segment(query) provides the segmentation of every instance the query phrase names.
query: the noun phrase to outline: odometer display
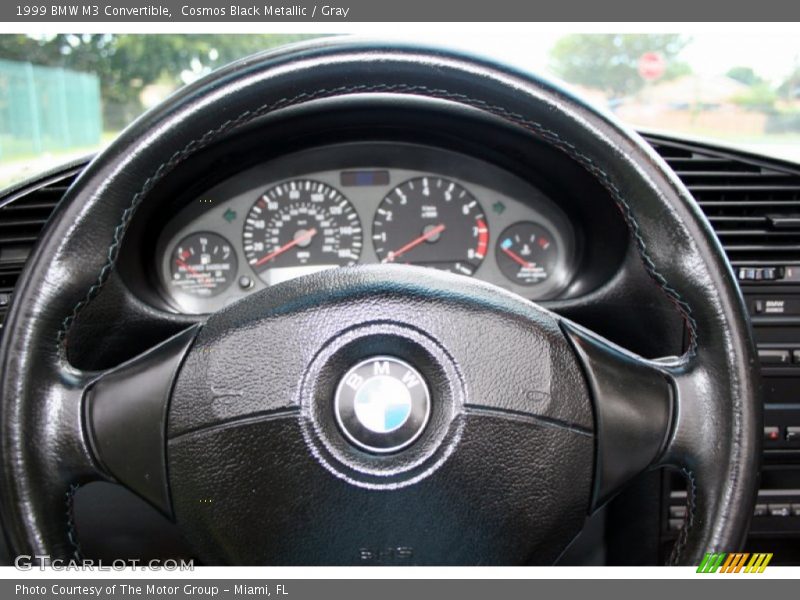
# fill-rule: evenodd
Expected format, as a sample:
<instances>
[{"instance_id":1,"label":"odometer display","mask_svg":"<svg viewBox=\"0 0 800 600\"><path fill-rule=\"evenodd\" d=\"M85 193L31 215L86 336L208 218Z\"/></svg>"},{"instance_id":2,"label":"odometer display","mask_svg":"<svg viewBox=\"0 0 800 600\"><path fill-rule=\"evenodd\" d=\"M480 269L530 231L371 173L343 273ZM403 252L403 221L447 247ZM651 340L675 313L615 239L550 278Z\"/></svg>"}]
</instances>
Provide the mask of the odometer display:
<instances>
[{"instance_id":1,"label":"odometer display","mask_svg":"<svg viewBox=\"0 0 800 600\"><path fill-rule=\"evenodd\" d=\"M399 185L386 195L378 207L373 222L373 241L378 258L384 263L397 263L412 264L436 268L471 276L481 264L486 255L489 242L489 231L483 211L477 199L461 185L444 177L426 176L411 179Z\"/></svg>"},{"instance_id":2,"label":"odometer display","mask_svg":"<svg viewBox=\"0 0 800 600\"><path fill-rule=\"evenodd\" d=\"M243 245L247 262L265 283L272 284L304 274L328 268L357 264L362 246L362 228L356 212L347 198L334 188L322 182L306 179L297 179L278 184L265 192L253 205L247 215L243 229Z\"/></svg>"}]
</instances>

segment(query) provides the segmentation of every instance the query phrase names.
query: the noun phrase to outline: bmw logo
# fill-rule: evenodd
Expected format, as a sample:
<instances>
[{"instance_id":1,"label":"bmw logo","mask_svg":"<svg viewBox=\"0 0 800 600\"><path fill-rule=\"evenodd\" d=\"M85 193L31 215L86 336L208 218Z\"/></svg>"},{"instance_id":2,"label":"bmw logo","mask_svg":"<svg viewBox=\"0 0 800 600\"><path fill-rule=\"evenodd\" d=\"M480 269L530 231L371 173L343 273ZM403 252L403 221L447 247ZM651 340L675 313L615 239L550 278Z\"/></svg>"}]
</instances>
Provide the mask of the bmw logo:
<instances>
[{"instance_id":1,"label":"bmw logo","mask_svg":"<svg viewBox=\"0 0 800 600\"><path fill-rule=\"evenodd\" d=\"M377 453L388 453L402 449L417 439L424 429L430 416L430 394L424 379L416 369L404 361L391 356L377 356L365 360L350 368L341 380L336 391L334 406L337 423L347 439L360 448Z\"/></svg>"}]
</instances>

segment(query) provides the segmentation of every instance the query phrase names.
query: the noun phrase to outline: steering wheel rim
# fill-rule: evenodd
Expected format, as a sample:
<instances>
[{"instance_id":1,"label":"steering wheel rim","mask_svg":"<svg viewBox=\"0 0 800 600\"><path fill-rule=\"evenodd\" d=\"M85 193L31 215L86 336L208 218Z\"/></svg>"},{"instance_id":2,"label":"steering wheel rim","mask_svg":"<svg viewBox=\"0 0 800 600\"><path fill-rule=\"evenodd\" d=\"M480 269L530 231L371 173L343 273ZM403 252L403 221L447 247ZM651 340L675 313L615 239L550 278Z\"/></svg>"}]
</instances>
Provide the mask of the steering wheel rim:
<instances>
[{"instance_id":1,"label":"steering wheel rim","mask_svg":"<svg viewBox=\"0 0 800 600\"><path fill-rule=\"evenodd\" d=\"M565 320L557 320L575 351L592 395L620 396L618 404L594 405L596 435L609 441L599 445L591 509L602 503L636 472L664 464L682 469L689 482L687 518L669 562L693 564L707 551L733 551L743 543L754 504L761 437L757 366L745 308L733 274L708 223L682 184L637 135L577 100L555 84L485 61L445 51L376 43L331 41L298 46L244 59L186 88L140 119L92 162L61 203L20 279L0 349L3 443L2 513L14 550L68 557L79 552L69 510L75 485L110 475L107 461L98 458L97 441L86 405L87 392L108 374L84 373L69 365L67 350L71 328L83 310L102 289L114 267L128 223L157 181L205 145L263 115L316 101L351 94L423 95L484 112L524 130L568 155L598 179L619 206L647 272L684 318L689 334L689 349L682 357L646 362ZM647 380L668 379L668 399L661 389L647 394L666 413L664 431L625 438L627 428L642 428L643 413L603 375L618 373L623 362ZM195 339L194 329L161 347L164 386L171 386ZM624 454L626 448L610 441L614 436L647 448L641 463L619 469L609 463ZM467 295L481 295L483 291L445 282ZM390 276L380 272L365 276L376 285Z\"/></svg>"}]
</instances>

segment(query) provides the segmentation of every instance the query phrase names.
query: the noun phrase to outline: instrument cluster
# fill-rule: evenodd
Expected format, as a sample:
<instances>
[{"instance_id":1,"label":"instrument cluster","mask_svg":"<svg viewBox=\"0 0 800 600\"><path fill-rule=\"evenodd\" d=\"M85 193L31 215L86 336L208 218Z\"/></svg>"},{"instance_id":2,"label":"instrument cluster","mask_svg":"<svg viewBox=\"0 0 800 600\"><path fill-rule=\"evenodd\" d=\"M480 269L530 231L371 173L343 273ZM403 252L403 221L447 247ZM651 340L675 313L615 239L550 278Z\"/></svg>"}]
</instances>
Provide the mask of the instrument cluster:
<instances>
[{"instance_id":1,"label":"instrument cluster","mask_svg":"<svg viewBox=\"0 0 800 600\"><path fill-rule=\"evenodd\" d=\"M177 311L194 314L210 313L259 289L324 269L373 263L418 265L483 279L534 300L552 298L564 290L572 278L576 252L575 232L559 207L536 187L508 172L476 158L432 147L382 142L365 142L322 147L291 154L254 167L227 179L197 196L168 223L158 240L158 277L164 297Z\"/></svg>"}]
</instances>

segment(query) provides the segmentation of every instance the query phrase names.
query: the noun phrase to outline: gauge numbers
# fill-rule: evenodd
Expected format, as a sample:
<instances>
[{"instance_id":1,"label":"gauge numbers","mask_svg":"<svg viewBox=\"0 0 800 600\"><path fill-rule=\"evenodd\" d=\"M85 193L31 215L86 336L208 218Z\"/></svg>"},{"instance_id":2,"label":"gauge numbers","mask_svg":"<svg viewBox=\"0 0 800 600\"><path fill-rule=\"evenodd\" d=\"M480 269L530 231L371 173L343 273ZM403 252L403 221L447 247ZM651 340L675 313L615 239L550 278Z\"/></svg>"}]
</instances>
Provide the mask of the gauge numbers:
<instances>
[{"instance_id":1,"label":"gauge numbers","mask_svg":"<svg viewBox=\"0 0 800 600\"><path fill-rule=\"evenodd\" d=\"M385 196L378 208L373 221L373 241L378 258L384 263L402 263L432 267L466 275L472 275L485 258L489 242L489 231L483 211L477 199L460 184L442 177L425 176L411 179L397 186Z\"/></svg>"},{"instance_id":2,"label":"gauge numbers","mask_svg":"<svg viewBox=\"0 0 800 600\"><path fill-rule=\"evenodd\" d=\"M175 289L193 296L204 297L214 296L224 291L232 282L238 267L237 257L230 244L225 238L215 233L204 232L190 234L181 240L173 250L170 263L171 273L171 284Z\"/></svg>"},{"instance_id":3,"label":"gauge numbers","mask_svg":"<svg viewBox=\"0 0 800 600\"><path fill-rule=\"evenodd\" d=\"M249 209L243 229L243 246L247 262L265 283L273 284L302 275L333 267L354 265L358 262L363 244L361 223L350 201L336 189L324 183L308 179L295 179L276 185L265 192Z\"/></svg>"}]
</instances>

